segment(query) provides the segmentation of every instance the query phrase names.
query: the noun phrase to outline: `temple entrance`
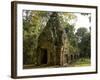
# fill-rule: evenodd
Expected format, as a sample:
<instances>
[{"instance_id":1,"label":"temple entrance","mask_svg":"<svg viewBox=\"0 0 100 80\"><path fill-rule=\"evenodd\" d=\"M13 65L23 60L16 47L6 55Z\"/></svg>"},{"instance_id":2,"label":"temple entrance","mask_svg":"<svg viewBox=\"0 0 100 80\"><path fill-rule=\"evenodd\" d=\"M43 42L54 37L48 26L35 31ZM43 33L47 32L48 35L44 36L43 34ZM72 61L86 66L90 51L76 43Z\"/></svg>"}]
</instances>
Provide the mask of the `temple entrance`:
<instances>
[{"instance_id":1,"label":"temple entrance","mask_svg":"<svg viewBox=\"0 0 100 80\"><path fill-rule=\"evenodd\" d=\"M66 63L68 63L68 55L66 55Z\"/></svg>"},{"instance_id":2,"label":"temple entrance","mask_svg":"<svg viewBox=\"0 0 100 80\"><path fill-rule=\"evenodd\" d=\"M71 55L71 60L73 60L73 55Z\"/></svg>"},{"instance_id":3,"label":"temple entrance","mask_svg":"<svg viewBox=\"0 0 100 80\"><path fill-rule=\"evenodd\" d=\"M47 49L41 49L41 64L47 64Z\"/></svg>"}]
</instances>

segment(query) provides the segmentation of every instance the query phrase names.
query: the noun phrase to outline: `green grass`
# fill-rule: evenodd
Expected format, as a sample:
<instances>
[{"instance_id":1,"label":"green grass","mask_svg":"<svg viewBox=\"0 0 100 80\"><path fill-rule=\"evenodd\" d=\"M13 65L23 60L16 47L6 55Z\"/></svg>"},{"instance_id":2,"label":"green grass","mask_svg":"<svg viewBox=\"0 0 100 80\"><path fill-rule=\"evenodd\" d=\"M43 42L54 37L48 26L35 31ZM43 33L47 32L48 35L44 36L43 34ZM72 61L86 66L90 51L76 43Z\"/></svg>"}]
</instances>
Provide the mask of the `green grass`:
<instances>
[{"instance_id":1,"label":"green grass","mask_svg":"<svg viewBox=\"0 0 100 80\"><path fill-rule=\"evenodd\" d=\"M69 66L72 67L77 67L80 66L78 67L85 66L90 66L91 64L91 62L89 58L81 58L77 60L76 61L71 63Z\"/></svg>"},{"instance_id":2,"label":"green grass","mask_svg":"<svg viewBox=\"0 0 100 80\"><path fill-rule=\"evenodd\" d=\"M90 66L91 64L91 62L89 58L81 58L79 59L78 59L69 64L69 65L63 67L77 67ZM43 68L50 67L48 68L52 67L56 68L57 67L62 67L58 65L50 66L46 65L36 66L32 64L28 65L24 65L23 68L25 69L38 68Z\"/></svg>"},{"instance_id":3,"label":"green grass","mask_svg":"<svg viewBox=\"0 0 100 80\"><path fill-rule=\"evenodd\" d=\"M29 64L27 65L23 65L23 69L27 69L36 68L49 68L47 67L52 68L56 68L61 66L57 65L49 65L45 64L37 66L33 64Z\"/></svg>"}]
</instances>

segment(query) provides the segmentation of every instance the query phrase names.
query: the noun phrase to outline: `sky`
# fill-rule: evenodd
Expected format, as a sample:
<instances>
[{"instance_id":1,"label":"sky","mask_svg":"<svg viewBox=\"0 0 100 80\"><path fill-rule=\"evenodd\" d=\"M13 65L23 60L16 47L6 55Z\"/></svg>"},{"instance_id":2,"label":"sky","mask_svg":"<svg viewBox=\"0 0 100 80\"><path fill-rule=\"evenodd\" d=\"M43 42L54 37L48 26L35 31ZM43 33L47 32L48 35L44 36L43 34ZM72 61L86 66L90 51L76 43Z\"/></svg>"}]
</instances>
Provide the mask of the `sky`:
<instances>
[{"instance_id":1,"label":"sky","mask_svg":"<svg viewBox=\"0 0 100 80\"><path fill-rule=\"evenodd\" d=\"M81 13L74 13L75 16L76 14L77 19L73 20L72 19L72 23L75 23L75 32L78 28L83 27L87 28L88 31L90 29L88 28L92 25L91 24L89 21L89 16L91 15L84 15L86 16L79 14Z\"/></svg>"}]
</instances>

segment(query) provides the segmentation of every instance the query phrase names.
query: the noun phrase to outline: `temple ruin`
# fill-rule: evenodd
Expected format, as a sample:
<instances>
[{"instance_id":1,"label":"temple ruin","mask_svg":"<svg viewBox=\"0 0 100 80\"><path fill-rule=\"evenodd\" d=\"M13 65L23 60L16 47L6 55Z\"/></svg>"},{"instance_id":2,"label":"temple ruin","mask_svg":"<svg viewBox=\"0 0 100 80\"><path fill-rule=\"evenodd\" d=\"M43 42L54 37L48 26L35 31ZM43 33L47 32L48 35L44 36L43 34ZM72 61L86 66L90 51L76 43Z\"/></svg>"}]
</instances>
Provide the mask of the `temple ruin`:
<instances>
[{"instance_id":1,"label":"temple ruin","mask_svg":"<svg viewBox=\"0 0 100 80\"><path fill-rule=\"evenodd\" d=\"M67 33L66 33L64 28L62 26L59 21L60 21L58 16L60 16L55 12L53 12L50 17L50 18L47 23L46 26L41 33L38 38L37 54L37 65L42 65L44 64L50 66L56 65L63 66L68 64L68 62L69 64L71 60L75 60L73 59L78 57L78 55L75 55L69 54L67 46L68 41L67 37Z\"/></svg>"}]
</instances>

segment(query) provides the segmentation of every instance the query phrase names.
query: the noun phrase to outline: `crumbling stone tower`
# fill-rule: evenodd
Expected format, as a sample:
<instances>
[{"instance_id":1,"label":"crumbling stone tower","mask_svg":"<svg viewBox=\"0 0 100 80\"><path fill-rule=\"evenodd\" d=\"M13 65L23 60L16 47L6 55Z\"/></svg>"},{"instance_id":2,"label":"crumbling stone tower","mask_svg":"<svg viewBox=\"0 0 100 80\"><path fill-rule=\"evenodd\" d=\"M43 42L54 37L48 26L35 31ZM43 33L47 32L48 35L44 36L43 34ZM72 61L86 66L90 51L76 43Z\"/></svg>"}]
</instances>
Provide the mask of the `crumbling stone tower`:
<instances>
[{"instance_id":1,"label":"crumbling stone tower","mask_svg":"<svg viewBox=\"0 0 100 80\"><path fill-rule=\"evenodd\" d=\"M41 34L39 35L38 40L37 55L37 65L44 65L42 64L49 65L58 65L63 66L65 62L65 57L66 49L67 49L65 44L67 40L67 36L66 38L67 35L64 29L61 25L59 20L59 16L57 12L53 12L50 17L50 18L47 23L45 28L43 30Z\"/></svg>"}]
</instances>

